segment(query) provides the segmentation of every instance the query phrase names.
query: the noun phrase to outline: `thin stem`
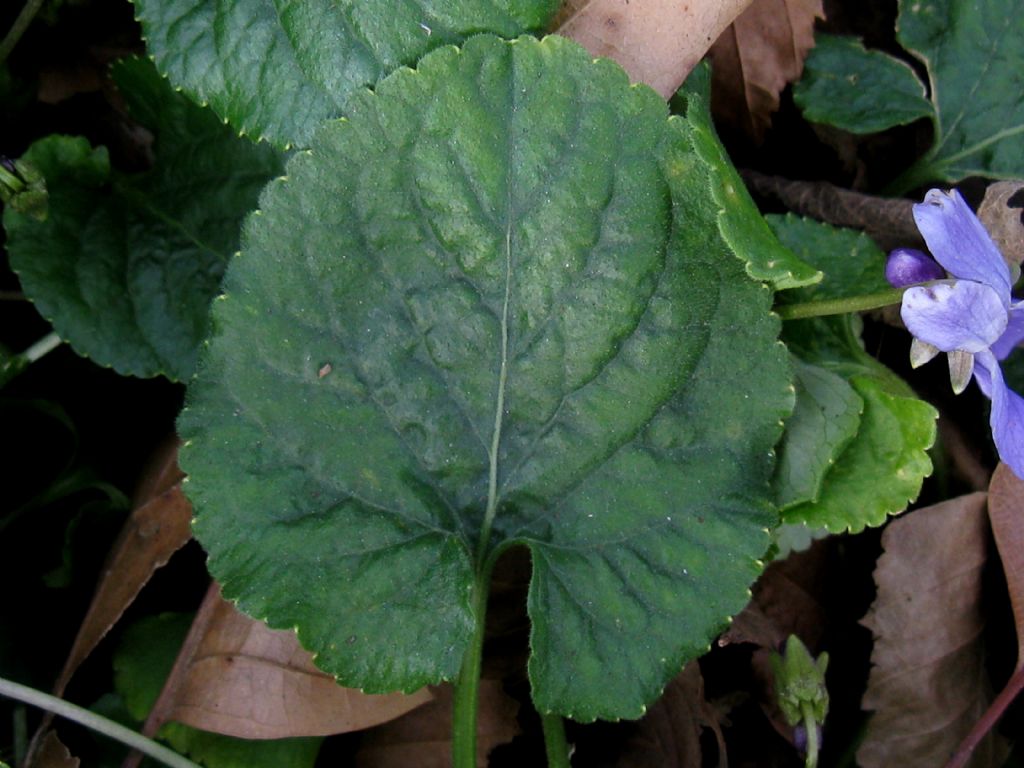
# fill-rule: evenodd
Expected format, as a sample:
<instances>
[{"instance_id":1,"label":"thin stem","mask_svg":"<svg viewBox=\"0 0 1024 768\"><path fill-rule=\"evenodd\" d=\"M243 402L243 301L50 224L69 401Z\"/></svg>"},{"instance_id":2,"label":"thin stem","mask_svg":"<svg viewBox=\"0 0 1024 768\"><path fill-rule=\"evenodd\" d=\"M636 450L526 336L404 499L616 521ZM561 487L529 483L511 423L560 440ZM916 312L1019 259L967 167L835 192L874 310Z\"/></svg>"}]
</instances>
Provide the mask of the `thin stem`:
<instances>
[{"instance_id":1,"label":"thin stem","mask_svg":"<svg viewBox=\"0 0 1024 768\"><path fill-rule=\"evenodd\" d=\"M27 0L21 11L3 40L0 44L0 63L4 62L29 26L37 13L43 5L44 0Z\"/></svg>"},{"instance_id":2,"label":"thin stem","mask_svg":"<svg viewBox=\"0 0 1024 768\"><path fill-rule=\"evenodd\" d=\"M548 768L571 768L569 747L566 739L563 719L558 714L541 714L541 720L544 737Z\"/></svg>"},{"instance_id":3,"label":"thin stem","mask_svg":"<svg viewBox=\"0 0 1024 768\"><path fill-rule=\"evenodd\" d=\"M466 651L458 677L454 682L452 741L452 768L475 768L477 761L476 755L477 739L477 716L486 614L491 567L486 563L475 584L474 602L475 630Z\"/></svg>"},{"instance_id":4,"label":"thin stem","mask_svg":"<svg viewBox=\"0 0 1024 768\"><path fill-rule=\"evenodd\" d=\"M805 701L801 706L803 718L803 722L807 735L807 748L806 753L805 768L816 768L818 761L819 746L818 739L818 725L816 720L810 703Z\"/></svg>"},{"instance_id":5,"label":"thin stem","mask_svg":"<svg viewBox=\"0 0 1024 768\"><path fill-rule=\"evenodd\" d=\"M945 768L962 768L967 765L974 751L983 739L992 729L1009 706L1024 689L1024 666L1019 666L1003 689L965 738L947 764Z\"/></svg>"},{"instance_id":6,"label":"thin stem","mask_svg":"<svg viewBox=\"0 0 1024 768\"><path fill-rule=\"evenodd\" d=\"M900 303L903 295L903 289L893 289L888 291L845 298L779 305L773 309L783 320L790 320L844 314L875 309Z\"/></svg>"},{"instance_id":7,"label":"thin stem","mask_svg":"<svg viewBox=\"0 0 1024 768\"><path fill-rule=\"evenodd\" d=\"M60 345L63 342L56 332L51 332L30 346L22 355L29 363L35 362Z\"/></svg>"},{"instance_id":8,"label":"thin stem","mask_svg":"<svg viewBox=\"0 0 1024 768\"><path fill-rule=\"evenodd\" d=\"M151 740L132 730L90 711L66 701L37 690L0 677L0 694L48 711L80 724L140 751L171 768L200 768L196 764L179 754Z\"/></svg>"}]
</instances>

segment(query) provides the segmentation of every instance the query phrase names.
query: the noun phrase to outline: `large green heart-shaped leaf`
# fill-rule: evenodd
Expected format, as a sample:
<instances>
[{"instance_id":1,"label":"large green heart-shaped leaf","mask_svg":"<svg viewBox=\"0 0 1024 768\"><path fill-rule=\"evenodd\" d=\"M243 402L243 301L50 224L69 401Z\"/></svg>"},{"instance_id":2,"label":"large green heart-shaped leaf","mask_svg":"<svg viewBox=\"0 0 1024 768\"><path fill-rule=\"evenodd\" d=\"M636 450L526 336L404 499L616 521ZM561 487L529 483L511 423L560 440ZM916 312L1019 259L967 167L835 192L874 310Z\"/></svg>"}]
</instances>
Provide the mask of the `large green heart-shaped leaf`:
<instances>
[{"instance_id":1,"label":"large green heart-shaped leaf","mask_svg":"<svg viewBox=\"0 0 1024 768\"><path fill-rule=\"evenodd\" d=\"M128 175L111 172L105 148L92 149L85 139L52 135L34 143L23 158L45 175L50 207L45 221L9 208L3 213L10 261L30 299L77 352L124 374L186 379L194 370L198 347L208 332L209 304L218 291L225 264L237 247L241 220L256 204L260 188L284 167L279 153L268 146L257 146L239 138L209 111L199 108L172 89L147 60L133 59L117 63L112 72L133 116L154 132L154 167L146 173Z\"/></svg>"},{"instance_id":2,"label":"large green heart-shaped leaf","mask_svg":"<svg viewBox=\"0 0 1024 768\"><path fill-rule=\"evenodd\" d=\"M294 626L321 666L347 684L373 691L408 689L455 676L479 621L475 601L497 556L508 546L526 545L532 553L530 674L537 706L583 719L636 716L746 601L775 519L769 488L773 446L792 403L788 364L766 287L749 279L721 236L707 168L692 148L688 127L647 87L630 86L623 70L562 38L504 40L480 35L459 49L443 48L353 99L349 119L330 122L267 190L225 278L225 298L215 303L215 332L179 424L199 537L226 595L274 626Z\"/></svg>"},{"instance_id":3,"label":"large green heart-shaped leaf","mask_svg":"<svg viewBox=\"0 0 1024 768\"><path fill-rule=\"evenodd\" d=\"M558 6L557 0L251 0L134 0L149 48L162 72L196 99L209 105L241 132L284 146L305 146L319 122L340 114L349 95L402 65L410 65L429 50L483 31L509 36L544 28Z\"/></svg>"}]
</instances>

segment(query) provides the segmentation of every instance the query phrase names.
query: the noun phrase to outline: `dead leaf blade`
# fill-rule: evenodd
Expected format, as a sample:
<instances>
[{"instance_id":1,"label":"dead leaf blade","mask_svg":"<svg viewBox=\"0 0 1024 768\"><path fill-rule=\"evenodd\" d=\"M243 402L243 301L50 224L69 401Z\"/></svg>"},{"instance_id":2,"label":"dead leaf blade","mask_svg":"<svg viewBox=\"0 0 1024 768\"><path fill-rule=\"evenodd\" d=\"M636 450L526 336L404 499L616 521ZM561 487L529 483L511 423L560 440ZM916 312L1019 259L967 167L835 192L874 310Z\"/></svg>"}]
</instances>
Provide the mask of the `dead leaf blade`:
<instances>
[{"instance_id":1,"label":"dead leaf blade","mask_svg":"<svg viewBox=\"0 0 1024 768\"><path fill-rule=\"evenodd\" d=\"M573 39L595 56L614 59L627 71L633 81L646 83L665 98L672 96L718 36L752 0L690 0L686 2L671 0L569 0L556 20L558 33Z\"/></svg>"},{"instance_id":2,"label":"dead leaf blade","mask_svg":"<svg viewBox=\"0 0 1024 768\"><path fill-rule=\"evenodd\" d=\"M856 757L863 768L900 765L904 768L925 768L944 764L992 700L985 668L982 641L983 617L981 609L982 571L987 559L986 494L975 493L921 509L891 523L882 536L884 552L876 566L877 599L863 622L875 635L871 672L862 706L874 713ZM990 738L983 742L975 756L974 766L998 766L1003 747Z\"/></svg>"}]
</instances>

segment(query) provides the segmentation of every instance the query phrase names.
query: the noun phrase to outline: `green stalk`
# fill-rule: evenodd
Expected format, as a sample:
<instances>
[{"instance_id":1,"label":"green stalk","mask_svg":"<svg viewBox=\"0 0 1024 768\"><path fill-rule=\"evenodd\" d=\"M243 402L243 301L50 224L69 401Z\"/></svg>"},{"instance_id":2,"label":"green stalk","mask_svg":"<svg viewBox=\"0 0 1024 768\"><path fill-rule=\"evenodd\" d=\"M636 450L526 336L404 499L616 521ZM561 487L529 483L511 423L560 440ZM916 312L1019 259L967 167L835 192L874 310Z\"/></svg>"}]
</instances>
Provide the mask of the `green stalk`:
<instances>
[{"instance_id":1,"label":"green stalk","mask_svg":"<svg viewBox=\"0 0 1024 768\"><path fill-rule=\"evenodd\" d=\"M452 738L452 768L476 768L477 728L477 716L482 658L490 577L493 564L490 560L482 568L477 578L473 600L476 626L465 654L458 677L454 682Z\"/></svg>"},{"instance_id":2,"label":"green stalk","mask_svg":"<svg viewBox=\"0 0 1024 768\"><path fill-rule=\"evenodd\" d=\"M0 45L0 63L5 61L44 3L44 0L28 0L24 6Z\"/></svg>"},{"instance_id":3,"label":"green stalk","mask_svg":"<svg viewBox=\"0 0 1024 768\"><path fill-rule=\"evenodd\" d=\"M790 320L844 314L875 309L900 303L905 289L890 289L892 290L877 293L837 299L778 305L773 310L784 320Z\"/></svg>"},{"instance_id":4,"label":"green stalk","mask_svg":"<svg viewBox=\"0 0 1024 768\"><path fill-rule=\"evenodd\" d=\"M541 720L548 764L548 768L571 768L570 753L569 747L566 739L563 719L558 714L541 714Z\"/></svg>"},{"instance_id":5,"label":"green stalk","mask_svg":"<svg viewBox=\"0 0 1024 768\"><path fill-rule=\"evenodd\" d=\"M816 768L818 762L819 748L817 724L811 703L805 701L801 705L801 709L803 716L803 723L807 733L807 744L805 768Z\"/></svg>"},{"instance_id":6,"label":"green stalk","mask_svg":"<svg viewBox=\"0 0 1024 768\"><path fill-rule=\"evenodd\" d=\"M201 768L190 760L139 733L79 706L37 690L0 677L0 695L38 707L85 726L139 751L171 768Z\"/></svg>"}]
</instances>

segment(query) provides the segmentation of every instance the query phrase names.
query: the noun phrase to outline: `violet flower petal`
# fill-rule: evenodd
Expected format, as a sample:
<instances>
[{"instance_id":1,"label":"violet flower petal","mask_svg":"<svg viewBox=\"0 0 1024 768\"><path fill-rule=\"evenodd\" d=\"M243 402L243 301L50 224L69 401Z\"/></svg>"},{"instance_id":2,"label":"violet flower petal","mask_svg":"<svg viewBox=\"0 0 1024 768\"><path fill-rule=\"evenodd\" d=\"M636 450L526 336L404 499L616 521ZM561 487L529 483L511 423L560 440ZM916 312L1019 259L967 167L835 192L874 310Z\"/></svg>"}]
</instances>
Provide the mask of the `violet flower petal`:
<instances>
[{"instance_id":1,"label":"violet flower petal","mask_svg":"<svg viewBox=\"0 0 1024 768\"><path fill-rule=\"evenodd\" d=\"M913 336L946 352L958 350L974 353L986 350L1001 337L1006 328L1008 315L997 293L988 286L965 280L908 288L902 298L901 318Z\"/></svg>"},{"instance_id":2,"label":"violet flower petal","mask_svg":"<svg viewBox=\"0 0 1024 768\"><path fill-rule=\"evenodd\" d=\"M913 206L914 219L933 256L952 276L985 284L996 291L1005 309L1009 307L1011 286L1009 270L1000 252L983 226L955 188L948 193L934 188L926 194L924 202Z\"/></svg>"},{"instance_id":3,"label":"violet flower petal","mask_svg":"<svg viewBox=\"0 0 1024 768\"><path fill-rule=\"evenodd\" d=\"M990 422L994 441L1001 460L1010 467L1018 477L1024 479L1024 399L1006 386L998 362L990 352L984 352L976 357L975 366L976 380L992 401L992 408Z\"/></svg>"},{"instance_id":4,"label":"violet flower petal","mask_svg":"<svg viewBox=\"0 0 1024 768\"><path fill-rule=\"evenodd\" d=\"M890 253L885 266L885 276L888 282L895 288L901 288L916 284L946 278L946 272L932 257L920 250L911 248L897 248Z\"/></svg>"},{"instance_id":5,"label":"violet flower petal","mask_svg":"<svg viewBox=\"0 0 1024 768\"><path fill-rule=\"evenodd\" d=\"M995 343L991 344L991 349L998 360L1004 360L1024 339L1024 307L1011 307L1007 328Z\"/></svg>"}]
</instances>

